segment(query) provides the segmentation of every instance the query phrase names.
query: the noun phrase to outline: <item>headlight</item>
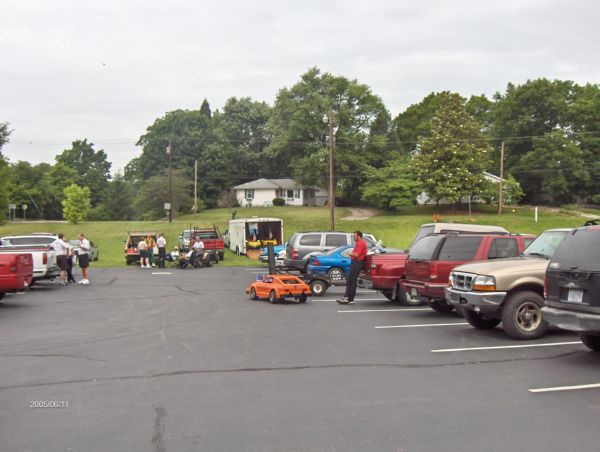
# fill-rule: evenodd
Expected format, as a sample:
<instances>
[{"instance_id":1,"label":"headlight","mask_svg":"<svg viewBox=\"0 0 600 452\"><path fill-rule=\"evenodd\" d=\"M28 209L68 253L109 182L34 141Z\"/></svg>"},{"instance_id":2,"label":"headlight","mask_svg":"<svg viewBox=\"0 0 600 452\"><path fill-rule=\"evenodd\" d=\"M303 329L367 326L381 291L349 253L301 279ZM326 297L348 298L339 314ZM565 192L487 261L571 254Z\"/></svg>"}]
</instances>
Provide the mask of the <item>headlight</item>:
<instances>
[{"instance_id":1,"label":"headlight","mask_svg":"<svg viewBox=\"0 0 600 452\"><path fill-rule=\"evenodd\" d=\"M476 291L496 291L496 282L495 277L491 276L478 275L474 279L472 285L472 289Z\"/></svg>"}]
</instances>

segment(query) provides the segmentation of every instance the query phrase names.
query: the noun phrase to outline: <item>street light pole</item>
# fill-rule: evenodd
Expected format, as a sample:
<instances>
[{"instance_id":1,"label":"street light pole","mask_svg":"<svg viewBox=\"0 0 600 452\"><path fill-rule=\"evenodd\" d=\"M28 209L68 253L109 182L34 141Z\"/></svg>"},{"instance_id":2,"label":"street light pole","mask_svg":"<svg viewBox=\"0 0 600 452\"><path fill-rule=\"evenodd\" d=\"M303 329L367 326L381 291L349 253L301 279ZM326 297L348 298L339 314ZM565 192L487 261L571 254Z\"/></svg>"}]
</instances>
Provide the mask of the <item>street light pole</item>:
<instances>
[{"instance_id":1,"label":"street light pole","mask_svg":"<svg viewBox=\"0 0 600 452\"><path fill-rule=\"evenodd\" d=\"M332 112L333 111L329 110L327 118L328 119L329 133L329 199L330 221L330 230L333 231L335 230L335 219L334 215L335 203L335 195L334 174L333 143L333 133Z\"/></svg>"},{"instance_id":2,"label":"street light pole","mask_svg":"<svg viewBox=\"0 0 600 452\"><path fill-rule=\"evenodd\" d=\"M168 161L168 195L170 207L168 213L169 224L172 222L172 211L173 207L172 198L172 147L170 139L167 147Z\"/></svg>"}]
</instances>

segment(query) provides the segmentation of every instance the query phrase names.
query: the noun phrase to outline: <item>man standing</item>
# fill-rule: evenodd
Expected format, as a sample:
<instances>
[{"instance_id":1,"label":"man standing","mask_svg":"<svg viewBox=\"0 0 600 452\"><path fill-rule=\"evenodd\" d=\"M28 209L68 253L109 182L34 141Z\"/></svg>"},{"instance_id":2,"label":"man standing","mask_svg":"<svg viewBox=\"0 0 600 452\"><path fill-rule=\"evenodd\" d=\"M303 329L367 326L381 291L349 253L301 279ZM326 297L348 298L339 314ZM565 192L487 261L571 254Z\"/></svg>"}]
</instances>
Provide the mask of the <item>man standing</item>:
<instances>
[{"instance_id":1,"label":"man standing","mask_svg":"<svg viewBox=\"0 0 600 452\"><path fill-rule=\"evenodd\" d=\"M51 243L50 247L51 246L55 252L57 260L57 263L60 269L60 280L59 284L63 286L67 285L66 273L68 266L68 260L67 262L69 245L64 241L64 233L59 233L57 239Z\"/></svg>"},{"instance_id":2,"label":"man standing","mask_svg":"<svg viewBox=\"0 0 600 452\"><path fill-rule=\"evenodd\" d=\"M158 267L161 268L165 268L166 252L166 245L167 243L163 233L161 233L158 238L156 242L158 249Z\"/></svg>"},{"instance_id":3,"label":"man standing","mask_svg":"<svg viewBox=\"0 0 600 452\"><path fill-rule=\"evenodd\" d=\"M79 266L82 272L82 278L79 282L80 284L87 285L89 284L89 266L90 258L89 254L90 248L90 243L85 237L83 233L79 233L78 258Z\"/></svg>"},{"instance_id":4,"label":"man standing","mask_svg":"<svg viewBox=\"0 0 600 452\"><path fill-rule=\"evenodd\" d=\"M356 293L357 283L357 279L360 273L363 269L368 249L365 241L363 240L361 231L355 231L354 234L355 246L352 252L348 253L351 259L351 266L347 278L345 294L344 298L335 300L340 304L354 304L354 298Z\"/></svg>"}]
</instances>

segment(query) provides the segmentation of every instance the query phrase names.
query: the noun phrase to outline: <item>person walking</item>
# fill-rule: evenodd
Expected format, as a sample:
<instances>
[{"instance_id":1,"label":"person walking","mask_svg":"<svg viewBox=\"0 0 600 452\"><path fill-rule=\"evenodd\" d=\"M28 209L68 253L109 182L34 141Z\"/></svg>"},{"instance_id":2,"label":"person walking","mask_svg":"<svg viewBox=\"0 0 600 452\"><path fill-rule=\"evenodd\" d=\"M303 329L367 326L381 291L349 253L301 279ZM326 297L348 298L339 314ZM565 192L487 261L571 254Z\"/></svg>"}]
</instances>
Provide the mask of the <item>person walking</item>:
<instances>
[{"instance_id":1,"label":"person walking","mask_svg":"<svg viewBox=\"0 0 600 452\"><path fill-rule=\"evenodd\" d=\"M158 238L156 242L156 244L158 248L158 267L161 268L165 268L166 254L166 248L167 242L165 238L164 237L164 233L161 233Z\"/></svg>"},{"instance_id":2,"label":"person walking","mask_svg":"<svg viewBox=\"0 0 600 452\"><path fill-rule=\"evenodd\" d=\"M149 265L148 257L147 244L145 240L140 240L137 247L140 257L141 268L150 268L150 263Z\"/></svg>"},{"instance_id":3,"label":"person walking","mask_svg":"<svg viewBox=\"0 0 600 452\"><path fill-rule=\"evenodd\" d=\"M348 253L351 259L351 266L347 277L346 288L344 298L335 300L340 304L354 304L354 300L357 287L357 280L360 273L363 269L368 249L367 245L362 236L363 235L361 231L355 231L354 234L355 246L352 252Z\"/></svg>"},{"instance_id":4,"label":"person walking","mask_svg":"<svg viewBox=\"0 0 600 452\"><path fill-rule=\"evenodd\" d=\"M68 263L67 259L68 255L68 249L69 245L65 242L63 233L59 233L57 239L53 241L50 245L55 252L57 263L60 269L59 285L63 286L67 285L66 274L68 267Z\"/></svg>"},{"instance_id":5,"label":"person walking","mask_svg":"<svg viewBox=\"0 0 600 452\"><path fill-rule=\"evenodd\" d=\"M82 272L82 278L79 282L80 284L87 285L89 284L89 272L90 254L89 256L90 248L90 242L88 241L83 233L79 233L78 254L78 258L79 266Z\"/></svg>"}]
</instances>

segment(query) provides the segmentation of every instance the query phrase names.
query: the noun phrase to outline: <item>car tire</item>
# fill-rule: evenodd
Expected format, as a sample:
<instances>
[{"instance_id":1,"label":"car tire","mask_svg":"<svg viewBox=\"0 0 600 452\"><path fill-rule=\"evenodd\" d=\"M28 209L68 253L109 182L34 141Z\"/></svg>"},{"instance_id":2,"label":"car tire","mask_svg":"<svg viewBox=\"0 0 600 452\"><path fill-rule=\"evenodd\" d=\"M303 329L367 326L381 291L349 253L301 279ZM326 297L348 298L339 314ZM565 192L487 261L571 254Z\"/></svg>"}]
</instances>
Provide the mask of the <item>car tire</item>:
<instances>
[{"instance_id":1,"label":"car tire","mask_svg":"<svg viewBox=\"0 0 600 452\"><path fill-rule=\"evenodd\" d=\"M314 279L316 280L311 281L310 286L311 291L314 296L323 296L327 290L329 286L326 282L318 279Z\"/></svg>"},{"instance_id":2,"label":"car tire","mask_svg":"<svg viewBox=\"0 0 600 452\"><path fill-rule=\"evenodd\" d=\"M414 298L399 285L398 285L396 289L397 298L402 305L412 307L420 306L426 303L419 298Z\"/></svg>"},{"instance_id":3,"label":"car tire","mask_svg":"<svg viewBox=\"0 0 600 452\"><path fill-rule=\"evenodd\" d=\"M4 292L0 292L0 300L2 300L4 298L5 294Z\"/></svg>"},{"instance_id":4,"label":"car tire","mask_svg":"<svg viewBox=\"0 0 600 452\"><path fill-rule=\"evenodd\" d=\"M219 258L221 261L224 260L225 253L223 252L224 253L219 253Z\"/></svg>"},{"instance_id":5,"label":"car tire","mask_svg":"<svg viewBox=\"0 0 600 452\"><path fill-rule=\"evenodd\" d=\"M250 298L253 300L257 300L258 298L256 291L254 287L253 286L250 290Z\"/></svg>"},{"instance_id":6,"label":"car tire","mask_svg":"<svg viewBox=\"0 0 600 452\"><path fill-rule=\"evenodd\" d=\"M301 303L306 303L307 299L307 295L305 294L303 294L298 297L298 301Z\"/></svg>"},{"instance_id":7,"label":"car tire","mask_svg":"<svg viewBox=\"0 0 600 452\"><path fill-rule=\"evenodd\" d=\"M544 304L542 296L535 292L531 291L523 291L512 294L503 307L501 318L503 327L506 334L512 338L521 340L534 339L541 337L546 331L548 327L548 323L543 319L541 309Z\"/></svg>"},{"instance_id":8,"label":"car tire","mask_svg":"<svg viewBox=\"0 0 600 452\"><path fill-rule=\"evenodd\" d=\"M435 300L431 302L430 301L430 306L434 311L442 313L447 313L453 310L455 308L454 307L450 305L444 300Z\"/></svg>"},{"instance_id":9,"label":"car tire","mask_svg":"<svg viewBox=\"0 0 600 452\"><path fill-rule=\"evenodd\" d=\"M269 294L269 302L273 304L277 302L278 301L275 290L271 290Z\"/></svg>"},{"instance_id":10,"label":"car tire","mask_svg":"<svg viewBox=\"0 0 600 452\"><path fill-rule=\"evenodd\" d=\"M592 334L580 332L579 336L584 345L586 345L590 349L597 352L600 352L600 334Z\"/></svg>"},{"instance_id":11,"label":"car tire","mask_svg":"<svg viewBox=\"0 0 600 452\"><path fill-rule=\"evenodd\" d=\"M496 318L487 316L476 312L470 309L461 309L462 316L466 319L469 324L474 327L481 330L492 329L501 323L501 319Z\"/></svg>"},{"instance_id":12,"label":"car tire","mask_svg":"<svg viewBox=\"0 0 600 452\"><path fill-rule=\"evenodd\" d=\"M333 281L338 281L342 280L344 276L344 272L338 267L331 267L327 272L327 276Z\"/></svg>"}]
</instances>

